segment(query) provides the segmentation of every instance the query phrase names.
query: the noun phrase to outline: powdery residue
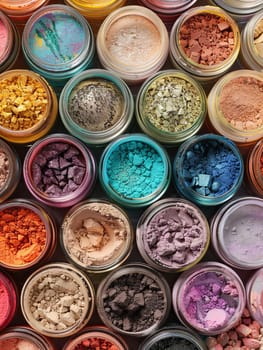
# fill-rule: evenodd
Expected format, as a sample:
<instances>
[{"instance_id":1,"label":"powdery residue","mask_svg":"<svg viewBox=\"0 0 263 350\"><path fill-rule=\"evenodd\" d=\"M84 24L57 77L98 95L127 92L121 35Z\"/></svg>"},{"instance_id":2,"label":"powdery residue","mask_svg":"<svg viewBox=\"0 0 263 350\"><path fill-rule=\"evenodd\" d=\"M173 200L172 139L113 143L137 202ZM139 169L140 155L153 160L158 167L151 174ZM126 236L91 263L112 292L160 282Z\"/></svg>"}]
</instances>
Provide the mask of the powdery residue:
<instances>
[{"instance_id":1,"label":"powdery residue","mask_svg":"<svg viewBox=\"0 0 263 350\"><path fill-rule=\"evenodd\" d=\"M223 87L220 95L219 106L222 113L226 120L236 129L244 131L257 129L263 127L263 81L252 77L247 77L243 76L243 77L234 78Z\"/></svg>"},{"instance_id":2,"label":"powdery residue","mask_svg":"<svg viewBox=\"0 0 263 350\"><path fill-rule=\"evenodd\" d=\"M9 302L9 295L5 285L3 283L0 278L0 329L5 322L8 315L10 306ZM1 347L0 348L1 350L5 350ZM13 350L9 348L8 348L8 350Z\"/></svg>"},{"instance_id":3,"label":"powdery residue","mask_svg":"<svg viewBox=\"0 0 263 350\"><path fill-rule=\"evenodd\" d=\"M2 63L1 60L6 57L2 56L5 54L6 48L8 41L8 32L7 28L1 19L0 20L0 64Z\"/></svg>"},{"instance_id":4,"label":"powdery residue","mask_svg":"<svg viewBox=\"0 0 263 350\"><path fill-rule=\"evenodd\" d=\"M39 350L41 349L30 341L22 339L16 338L12 338L10 339L0 341L0 349L3 350Z\"/></svg>"}]
</instances>

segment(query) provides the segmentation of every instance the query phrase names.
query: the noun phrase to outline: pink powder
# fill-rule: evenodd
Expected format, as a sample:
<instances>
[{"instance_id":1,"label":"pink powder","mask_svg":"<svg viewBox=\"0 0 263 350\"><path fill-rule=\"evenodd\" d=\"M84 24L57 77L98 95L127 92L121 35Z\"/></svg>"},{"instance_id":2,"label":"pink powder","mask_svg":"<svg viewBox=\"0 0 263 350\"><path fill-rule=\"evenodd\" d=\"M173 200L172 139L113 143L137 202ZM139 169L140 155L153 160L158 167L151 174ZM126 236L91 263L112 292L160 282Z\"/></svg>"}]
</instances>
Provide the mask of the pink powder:
<instances>
[{"instance_id":1,"label":"pink powder","mask_svg":"<svg viewBox=\"0 0 263 350\"><path fill-rule=\"evenodd\" d=\"M0 279L0 328L4 325L9 315L10 305L9 295L8 291L6 287Z\"/></svg>"},{"instance_id":2,"label":"pink powder","mask_svg":"<svg viewBox=\"0 0 263 350\"><path fill-rule=\"evenodd\" d=\"M2 341L0 341L0 349L3 350L40 350L38 346L32 343L32 342L25 339L14 338L10 338Z\"/></svg>"},{"instance_id":3,"label":"pink powder","mask_svg":"<svg viewBox=\"0 0 263 350\"><path fill-rule=\"evenodd\" d=\"M8 42L8 29L1 19L0 20L0 62L1 64L1 60L4 58L3 56L5 53Z\"/></svg>"}]
</instances>

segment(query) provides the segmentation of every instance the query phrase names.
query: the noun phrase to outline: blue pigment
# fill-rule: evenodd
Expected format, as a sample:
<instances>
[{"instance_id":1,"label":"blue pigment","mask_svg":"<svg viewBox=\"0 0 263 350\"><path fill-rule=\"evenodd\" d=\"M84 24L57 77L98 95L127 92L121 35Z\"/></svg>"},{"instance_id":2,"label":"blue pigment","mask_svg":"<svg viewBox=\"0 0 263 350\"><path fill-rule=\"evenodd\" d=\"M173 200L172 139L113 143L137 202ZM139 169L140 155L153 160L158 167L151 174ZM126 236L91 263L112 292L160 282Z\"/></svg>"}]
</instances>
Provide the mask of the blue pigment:
<instances>
[{"instance_id":1,"label":"blue pigment","mask_svg":"<svg viewBox=\"0 0 263 350\"><path fill-rule=\"evenodd\" d=\"M215 140L206 140L194 144L194 145L187 150L183 162L183 175L185 184L201 195L211 197L221 196L233 188L233 187L237 182L240 176L241 170L241 165L240 160L236 154L228 147L222 143Z\"/></svg>"},{"instance_id":2,"label":"blue pigment","mask_svg":"<svg viewBox=\"0 0 263 350\"><path fill-rule=\"evenodd\" d=\"M164 180L165 166L161 157L153 148L142 142L132 141L131 142L127 142L120 145L111 153L108 159L106 168L109 184L118 194L126 198L134 199L137 198L143 198L152 194L158 189Z\"/></svg>"}]
</instances>

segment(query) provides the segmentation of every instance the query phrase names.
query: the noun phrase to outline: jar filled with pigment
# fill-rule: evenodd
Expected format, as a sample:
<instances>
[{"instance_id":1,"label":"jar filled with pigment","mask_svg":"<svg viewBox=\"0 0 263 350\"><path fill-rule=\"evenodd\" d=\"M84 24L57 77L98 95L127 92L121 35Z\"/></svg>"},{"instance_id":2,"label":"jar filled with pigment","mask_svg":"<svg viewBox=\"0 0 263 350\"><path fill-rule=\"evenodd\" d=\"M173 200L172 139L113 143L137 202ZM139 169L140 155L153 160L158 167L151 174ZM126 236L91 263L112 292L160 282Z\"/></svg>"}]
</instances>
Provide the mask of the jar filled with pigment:
<instances>
[{"instance_id":1,"label":"jar filled with pigment","mask_svg":"<svg viewBox=\"0 0 263 350\"><path fill-rule=\"evenodd\" d=\"M246 291L247 305L250 312L252 318L258 322L263 328L263 306L262 302L263 292L263 268L259 268L261 269L256 270L248 280L246 284Z\"/></svg>"},{"instance_id":2,"label":"jar filled with pigment","mask_svg":"<svg viewBox=\"0 0 263 350\"><path fill-rule=\"evenodd\" d=\"M169 158L165 149L149 137L143 134L137 133L132 134L126 134L119 137L108 145L105 149L100 159L99 170L99 176L102 187L109 197L123 206L136 208L148 205L160 198L166 191L170 183L171 175L171 167Z\"/></svg>"},{"instance_id":3,"label":"jar filled with pigment","mask_svg":"<svg viewBox=\"0 0 263 350\"><path fill-rule=\"evenodd\" d=\"M203 341L199 335L191 330L186 328L182 326L174 325L176 326L171 326L165 327L157 331L152 335L148 336L142 343L139 347L139 350L166 350L170 349L179 350L207 350L205 343Z\"/></svg>"},{"instance_id":4,"label":"jar filled with pigment","mask_svg":"<svg viewBox=\"0 0 263 350\"><path fill-rule=\"evenodd\" d=\"M136 104L136 117L139 125L143 132L160 142L170 146L177 145L198 132L203 124L207 112L206 97L203 87L187 74L176 70L166 70L157 73L149 78L141 87L137 95Z\"/></svg>"},{"instance_id":5,"label":"jar filled with pigment","mask_svg":"<svg viewBox=\"0 0 263 350\"><path fill-rule=\"evenodd\" d=\"M209 0L211 4L218 6L225 10L239 25L241 28L247 23L250 18L258 12L263 9L263 4L261 0L248 0L250 1L244 0Z\"/></svg>"},{"instance_id":6,"label":"jar filled with pigment","mask_svg":"<svg viewBox=\"0 0 263 350\"><path fill-rule=\"evenodd\" d=\"M148 335L154 332L161 327L166 320L169 314L171 303L171 297L170 288L166 280L156 271L152 269L146 264L137 263L133 264L127 264L123 267L117 269L106 276L101 282L98 287L96 299L97 305L97 310L101 319L106 326L126 336L143 337Z\"/></svg>"},{"instance_id":7,"label":"jar filled with pigment","mask_svg":"<svg viewBox=\"0 0 263 350\"><path fill-rule=\"evenodd\" d=\"M19 25L24 25L30 16L36 11L40 8L48 4L50 0L11 0L13 1L7 0L0 0L0 9L1 9L11 18L13 22L17 23Z\"/></svg>"},{"instance_id":8,"label":"jar filled with pigment","mask_svg":"<svg viewBox=\"0 0 263 350\"><path fill-rule=\"evenodd\" d=\"M170 29L177 18L184 12L195 4L197 0L177 0L173 1L167 0L138 0L137 2L141 5L142 5L150 9L156 13L163 21L166 25L168 30Z\"/></svg>"},{"instance_id":9,"label":"jar filled with pigment","mask_svg":"<svg viewBox=\"0 0 263 350\"><path fill-rule=\"evenodd\" d=\"M18 292L14 283L9 276L0 271L0 297L1 295L0 302L0 331L1 331L7 327L13 319L17 310L18 300ZM0 338L1 340L1 335Z\"/></svg>"},{"instance_id":10,"label":"jar filled with pigment","mask_svg":"<svg viewBox=\"0 0 263 350\"><path fill-rule=\"evenodd\" d=\"M141 255L147 264L156 269L161 271L174 273L183 271L191 267L200 261L204 256L208 248L210 240L210 232L208 223L206 217L197 206L186 200L179 198L166 198L156 202L146 209L139 219L136 230L136 236L137 246Z\"/></svg>"},{"instance_id":11,"label":"jar filled with pigment","mask_svg":"<svg viewBox=\"0 0 263 350\"><path fill-rule=\"evenodd\" d=\"M89 327L85 328L74 337L68 340L66 344L64 345L63 350L96 350L100 349L111 350L129 350L128 346L122 337L118 335L111 330L103 326Z\"/></svg>"},{"instance_id":12,"label":"jar filled with pigment","mask_svg":"<svg viewBox=\"0 0 263 350\"><path fill-rule=\"evenodd\" d=\"M240 48L240 34L239 29L235 21L224 11L218 7L212 6L199 6L188 10L176 20L172 28L170 38L170 57L172 65L176 68L190 74L194 78L205 86L211 85L221 76L232 67L238 56Z\"/></svg>"},{"instance_id":13,"label":"jar filled with pigment","mask_svg":"<svg viewBox=\"0 0 263 350\"><path fill-rule=\"evenodd\" d=\"M169 41L167 29L161 19L152 11L142 6L124 6L108 15L100 27L96 41L98 57L102 66L106 69L114 72L121 78L129 84L133 85L141 83L151 75L160 70L165 63L168 55L169 45Z\"/></svg>"},{"instance_id":14,"label":"jar filled with pigment","mask_svg":"<svg viewBox=\"0 0 263 350\"><path fill-rule=\"evenodd\" d=\"M50 215L40 206L37 203L30 200L18 199L14 199L0 204L0 266L7 269L16 270L21 270L29 268L46 261L52 256L56 247L56 227L54 221Z\"/></svg>"},{"instance_id":15,"label":"jar filled with pigment","mask_svg":"<svg viewBox=\"0 0 263 350\"><path fill-rule=\"evenodd\" d=\"M237 324L240 319L245 307L245 289L241 279L236 272L226 265L216 262L207 261L196 265L190 269L182 273L175 282L173 287L172 296L173 307L176 314L181 323L203 335L216 335L227 331Z\"/></svg>"},{"instance_id":16,"label":"jar filled with pigment","mask_svg":"<svg viewBox=\"0 0 263 350\"><path fill-rule=\"evenodd\" d=\"M244 171L244 166L242 157L236 145L230 140L222 136L214 134L195 135L181 144L174 158L173 167L173 177L175 186L180 195L198 204L209 206L213 206L221 204L225 202L235 195L239 189L242 183Z\"/></svg>"},{"instance_id":17,"label":"jar filled with pigment","mask_svg":"<svg viewBox=\"0 0 263 350\"><path fill-rule=\"evenodd\" d=\"M256 71L243 69L228 73L217 82L212 88L208 96L208 119L209 127L217 133L221 134L235 142L243 153L246 153L257 141L263 137L263 77L262 73Z\"/></svg>"},{"instance_id":18,"label":"jar filled with pigment","mask_svg":"<svg viewBox=\"0 0 263 350\"><path fill-rule=\"evenodd\" d=\"M19 157L17 153L13 147L11 148L8 143L0 139L0 203L4 201L10 197L16 189L20 180L21 174L21 162Z\"/></svg>"},{"instance_id":19,"label":"jar filled with pigment","mask_svg":"<svg viewBox=\"0 0 263 350\"><path fill-rule=\"evenodd\" d=\"M53 344L45 337L35 332L34 330L24 326L17 326L15 327L10 327L0 334L0 346L1 350L55 350Z\"/></svg>"},{"instance_id":20,"label":"jar filled with pigment","mask_svg":"<svg viewBox=\"0 0 263 350\"><path fill-rule=\"evenodd\" d=\"M262 242L263 232L261 229L263 220L263 199L255 197L242 197L229 202L218 210L211 221L211 226L212 242L215 249L220 258L227 264L238 269L251 270L263 267L263 263L262 252L263 246Z\"/></svg>"},{"instance_id":21,"label":"jar filled with pigment","mask_svg":"<svg viewBox=\"0 0 263 350\"><path fill-rule=\"evenodd\" d=\"M20 36L18 31L16 27L10 19L0 10L0 73L12 68L16 61L17 60L20 48ZM0 7L1 10L1 4Z\"/></svg>"},{"instance_id":22,"label":"jar filled with pigment","mask_svg":"<svg viewBox=\"0 0 263 350\"><path fill-rule=\"evenodd\" d=\"M98 30L103 20L111 13L121 7L125 5L126 0L102 0L98 1L90 0L65 0L66 4L74 8L84 16L88 20L92 27L95 34Z\"/></svg>"},{"instance_id":23,"label":"jar filled with pigment","mask_svg":"<svg viewBox=\"0 0 263 350\"><path fill-rule=\"evenodd\" d=\"M31 69L42 75L55 87L63 87L66 82L76 74L92 66L95 49L95 42L92 30L89 24L83 16L77 10L65 5L55 4L43 7L34 13L26 24L23 32L22 41L22 47L25 59Z\"/></svg>"},{"instance_id":24,"label":"jar filled with pigment","mask_svg":"<svg viewBox=\"0 0 263 350\"><path fill-rule=\"evenodd\" d=\"M260 12L255 14L246 24L242 31L241 36L241 44L240 57L245 67L252 70L263 71L263 8Z\"/></svg>"},{"instance_id":25,"label":"jar filled with pigment","mask_svg":"<svg viewBox=\"0 0 263 350\"><path fill-rule=\"evenodd\" d=\"M75 334L87 324L93 314L94 306L94 288L88 277L80 271L69 264L59 262L46 265L35 271L28 277L23 286L20 299L22 313L27 323L35 330L40 333L49 337L60 338L69 336Z\"/></svg>"},{"instance_id":26,"label":"jar filled with pigment","mask_svg":"<svg viewBox=\"0 0 263 350\"><path fill-rule=\"evenodd\" d=\"M263 139L260 139L256 144L255 146L251 148L247 157L246 164L247 164L246 171L246 177L248 188L256 195L260 197L263 197Z\"/></svg>"},{"instance_id":27,"label":"jar filled with pigment","mask_svg":"<svg viewBox=\"0 0 263 350\"><path fill-rule=\"evenodd\" d=\"M54 91L49 85L46 80L36 73L29 70L20 69L7 71L0 74L0 125L0 136L10 142L21 144L30 143L40 138L48 133L54 124L57 116L58 108L58 102Z\"/></svg>"},{"instance_id":28,"label":"jar filled with pigment","mask_svg":"<svg viewBox=\"0 0 263 350\"><path fill-rule=\"evenodd\" d=\"M50 135L34 143L27 152L24 160L23 171L25 182L28 189L35 198L48 205L56 207L70 207L86 197L91 191L95 183L97 171L95 160L90 150L75 137L64 134L50 134Z\"/></svg>"},{"instance_id":29,"label":"jar filled with pigment","mask_svg":"<svg viewBox=\"0 0 263 350\"><path fill-rule=\"evenodd\" d=\"M132 225L126 213L121 208L114 204L104 200L93 199L91 200L79 203L71 208L64 218L61 227L61 244L63 249L70 261L74 263L79 267L90 273L96 273L109 271L123 263L128 257L132 249L133 237L133 230Z\"/></svg>"},{"instance_id":30,"label":"jar filled with pigment","mask_svg":"<svg viewBox=\"0 0 263 350\"><path fill-rule=\"evenodd\" d=\"M61 93L59 103L61 119L68 132L80 139L87 144L98 146L104 145L126 131L132 122L134 110L134 102L132 94L127 84L114 73L101 69L90 69L76 75L68 81Z\"/></svg>"}]
</instances>

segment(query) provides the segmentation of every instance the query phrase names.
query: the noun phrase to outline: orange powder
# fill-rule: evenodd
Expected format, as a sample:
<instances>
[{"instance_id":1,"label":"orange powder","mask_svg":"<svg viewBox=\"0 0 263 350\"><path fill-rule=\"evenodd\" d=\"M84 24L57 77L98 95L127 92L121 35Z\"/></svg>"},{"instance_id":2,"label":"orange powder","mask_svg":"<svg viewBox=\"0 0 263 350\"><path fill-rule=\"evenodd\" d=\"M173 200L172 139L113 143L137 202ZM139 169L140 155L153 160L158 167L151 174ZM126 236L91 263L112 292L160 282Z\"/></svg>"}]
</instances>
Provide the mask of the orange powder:
<instances>
[{"instance_id":1,"label":"orange powder","mask_svg":"<svg viewBox=\"0 0 263 350\"><path fill-rule=\"evenodd\" d=\"M46 245L46 237L47 235L45 226L41 218L33 211L27 208L16 207L12 207L0 211L0 263L12 266L21 266L29 264L39 257Z\"/></svg>"}]
</instances>

